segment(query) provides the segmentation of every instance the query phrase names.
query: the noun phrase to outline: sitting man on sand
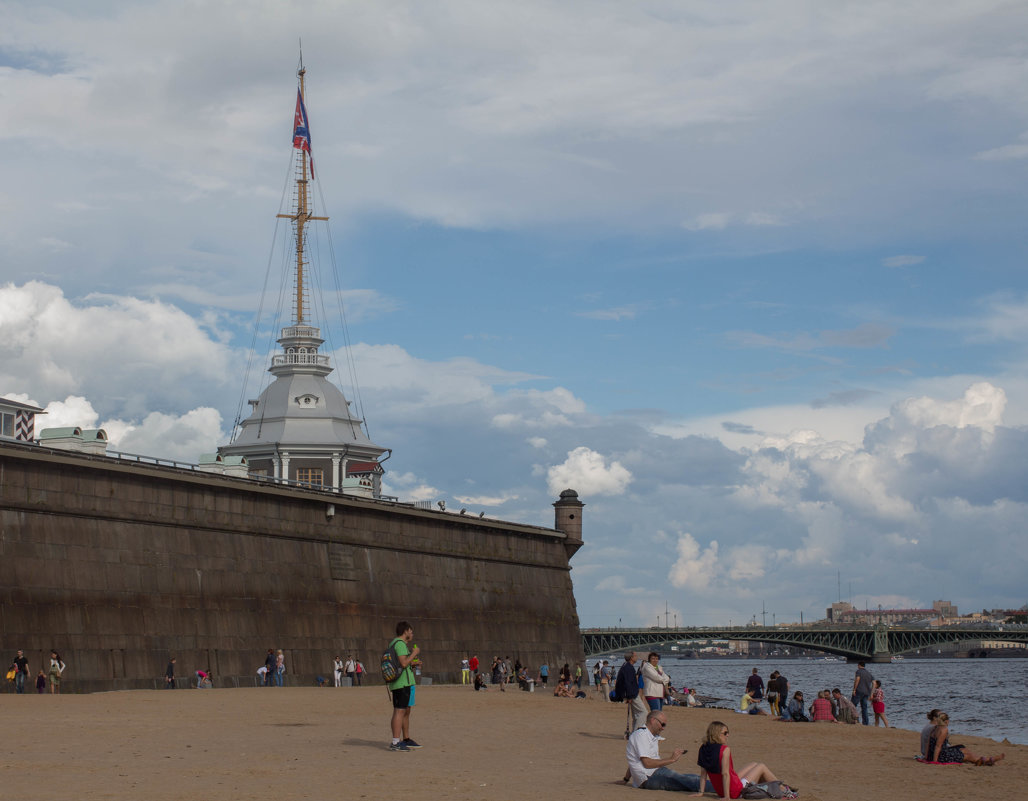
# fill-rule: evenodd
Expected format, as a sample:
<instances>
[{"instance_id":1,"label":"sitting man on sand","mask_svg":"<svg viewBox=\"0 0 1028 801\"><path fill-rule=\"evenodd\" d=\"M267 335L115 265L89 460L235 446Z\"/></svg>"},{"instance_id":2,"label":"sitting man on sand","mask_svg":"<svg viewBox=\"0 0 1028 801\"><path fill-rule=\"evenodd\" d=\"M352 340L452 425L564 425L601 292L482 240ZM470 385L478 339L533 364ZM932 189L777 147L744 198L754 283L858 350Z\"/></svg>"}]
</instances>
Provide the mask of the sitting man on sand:
<instances>
[{"instance_id":1,"label":"sitting man on sand","mask_svg":"<svg viewBox=\"0 0 1028 801\"><path fill-rule=\"evenodd\" d=\"M760 707L761 700L754 697L750 690L746 690L740 700L740 707L735 711L740 713L752 715L764 715L768 714Z\"/></svg>"},{"instance_id":2,"label":"sitting man on sand","mask_svg":"<svg viewBox=\"0 0 1028 801\"><path fill-rule=\"evenodd\" d=\"M850 699L843 696L839 688L833 688L832 693L837 710L836 719L840 722L851 724L857 724L857 709Z\"/></svg>"},{"instance_id":3,"label":"sitting man on sand","mask_svg":"<svg viewBox=\"0 0 1028 801\"><path fill-rule=\"evenodd\" d=\"M629 769L624 781L631 780L633 787L650 790L664 790L683 791L696 793L700 792L700 777L696 774L683 774L670 770L667 766L678 761L687 750L677 748L670 757L661 759L659 755L659 742L665 738L660 735L667 726L667 719L663 711L650 711L646 718L645 726L637 729L630 735L626 748L626 753ZM705 791L713 793L713 784L706 782Z\"/></svg>"}]
</instances>

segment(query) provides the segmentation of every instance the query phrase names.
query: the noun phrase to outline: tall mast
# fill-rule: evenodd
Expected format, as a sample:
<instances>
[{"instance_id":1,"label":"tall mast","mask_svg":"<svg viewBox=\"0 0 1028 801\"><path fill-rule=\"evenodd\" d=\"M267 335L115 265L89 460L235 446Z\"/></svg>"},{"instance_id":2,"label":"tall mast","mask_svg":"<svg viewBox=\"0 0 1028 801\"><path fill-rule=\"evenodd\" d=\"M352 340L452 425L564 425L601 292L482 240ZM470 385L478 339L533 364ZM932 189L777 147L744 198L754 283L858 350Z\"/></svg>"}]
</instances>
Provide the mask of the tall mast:
<instances>
[{"instance_id":1,"label":"tall mast","mask_svg":"<svg viewBox=\"0 0 1028 801\"><path fill-rule=\"evenodd\" d=\"M307 147L297 146L296 128L294 124L294 146L299 152L299 157L296 182L297 187L295 213L277 215L277 217L291 219L294 225L296 260L296 288L294 326L305 324L304 293L304 279L305 257L304 247L305 237L304 229L308 221L319 220L328 220L328 217L310 215L308 199L308 182L309 132L306 128L305 97L305 70L302 63L298 71L299 87L299 98L297 108L297 117L303 111L304 135ZM313 168L310 175L313 177Z\"/></svg>"}]
</instances>

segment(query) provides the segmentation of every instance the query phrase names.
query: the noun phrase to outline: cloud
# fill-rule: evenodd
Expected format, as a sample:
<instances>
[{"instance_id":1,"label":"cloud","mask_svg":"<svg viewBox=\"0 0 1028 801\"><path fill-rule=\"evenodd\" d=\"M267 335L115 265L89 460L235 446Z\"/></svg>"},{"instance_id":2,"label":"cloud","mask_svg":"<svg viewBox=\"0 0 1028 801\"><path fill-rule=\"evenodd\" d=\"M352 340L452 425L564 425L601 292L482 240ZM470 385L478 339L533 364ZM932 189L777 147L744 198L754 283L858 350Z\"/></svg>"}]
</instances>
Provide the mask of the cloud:
<instances>
[{"instance_id":1,"label":"cloud","mask_svg":"<svg viewBox=\"0 0 1028 801\"><path fill-rule=\"evenodd\" d=\"M216 331L204 328L197 320L170 304L124 296L94 295L72 301L58 288L35 280L22 285L0 285L0 338L6 342L5 358L0 366L0 385L29 388L36 396L51 397L70 393L103 401L100 414L126 414L132 418L150 409L193 404L206 395L237 391L239 383L232 351L221 343Z\"/></svg>"},{"instance_id":2,"label":"cloud","mask_svg":"<svg viewBox=\"0 0 1028 801\"><path fill-rule=\"evenodd\" d=\"M200 407L181 414L168 414L153 412L147 415L138 423L127 423L115 420L104 422L102 426L108 433L111 439L110 449L140 455L155 455L163 458L196 464L202 454L215 452L217 445L226 443L229 435L223 430L221 414L216 410L208 407Z\"/></svg>"},{"instance_id":3,"label":"cloud","mask_svg":"<svg viewBox=\"0 0 1028 801\"><path fill-rule=\"evenodd\" d=\"M1015 144L1011 144L981 151L974 155L974 159L982 161L1002 161L1028 158L1028 131L1019 137L1021 141Z\"/></svg>"},{"instance_id":4,"label":"cloud","mask_svg":"<svg viewBox=\"0 0 1028 801\"><path fill-rule=\"evenodd\" d=\"M617 321L628 319L634 319L642 307L638 304L631 304L629 305L606 309L600 309L588 311L576 312L577 316L589 319Z\"/></svg>"},{"instance_id":5,"label":"cloud","mask_svg":"<svg viewBox=\"0 0 1028 801\"><path fill-rule=\"evenodd\" d=\"M854 389L830 393L827 397L813 400L810 405L814 408L823 408L827 406L847 406L864 401L879 394L877 391L861 389Z\"/></svg>"},{"instance_id":6,"label":"cloud","mask_svg":"<svg viewBox=\"0 0 1028 801\"><path fill-rule=\"evenodd\" d=\"M547 472L547 484L551 495L556 495L566 488L576 489L580 495L622 495L632 480L632 474L619 461L612 461L608 464L604 456L588 447L582 446L568 452L566 462L550 467Z\"/></svg>"},{"instance_id":7,"label":"cloud","mask_svg":"<svg viewBox=\"0 0 1028 801\"><path fill-rule=\"evenodd\" d=\"M718 569L718 542L713 540L704 550L690 533L679 533L676 549L677 557L670 570L667 578L675 588L686 588L692 593L701 592L713 583Z\"/></svg>"},{"instance_id":8,"label":"cloud","mask_svg":"<svg viewBox=\"0 0 1028 801\"><path fill-rule=\"evenodd\" d=\"M808 332L799 332L789 335L776 336L748 331L731 331L726 334L728 340L740 346L758 348L769 348L796 353L813 352L833 348L870 348L883 347L896 332L892 327L876 323L864 323L854 328L848 329L825 330L812 334Z\"/></svg>"},{"instance_id":9,"label":"cloud","mask_svg":"<svg viewBox=\"0 0 1028 801\"><path fill-rule=\"evenodd\" d=\"M682 223L682 227L691 231L716 230L722 230L727 227L732 217L732 214L721 212L709 212L698 215L690 220Z\"/></svg>"},{"instance_id":10,"label":"cloud","mask_svg":"<svg viewBox=\"0 0 1028 801\"><path fill-rule=\"evenodd\" d=\"M897 268L916 265L925 261L925 257L918 255L897 255L882 259L882 264L887 267L893 268Z\"/></svg>"}]
</instances>

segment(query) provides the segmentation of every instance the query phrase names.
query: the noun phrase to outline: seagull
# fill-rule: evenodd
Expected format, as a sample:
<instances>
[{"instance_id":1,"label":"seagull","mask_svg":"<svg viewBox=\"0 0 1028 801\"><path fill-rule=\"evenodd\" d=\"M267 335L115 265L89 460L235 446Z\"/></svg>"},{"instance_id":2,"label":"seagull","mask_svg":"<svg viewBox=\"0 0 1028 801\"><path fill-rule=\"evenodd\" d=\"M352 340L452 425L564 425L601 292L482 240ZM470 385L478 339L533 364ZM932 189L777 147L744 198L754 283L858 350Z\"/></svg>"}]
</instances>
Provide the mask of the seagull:
<instances>
[{"instance_id":1,"label":"seagull","mask_svg":"<svg viewBox=\"0 0 1028 801\"><path fill-rule=\"evenodd\" d=\"M465 515L467 511L466 508L461 508L460 512L458 513L461 515Z\"/></svg>"},{"instance_id":2,"label":"seagull","mask_svg":"<svg viewBox=\"0 0 1028 801\"><path fill-rule=\"evenodd\" d=\"M436 503L441 511L445 511L446 505L445 500L441 500Z\"/></svg>"}]
</instances>

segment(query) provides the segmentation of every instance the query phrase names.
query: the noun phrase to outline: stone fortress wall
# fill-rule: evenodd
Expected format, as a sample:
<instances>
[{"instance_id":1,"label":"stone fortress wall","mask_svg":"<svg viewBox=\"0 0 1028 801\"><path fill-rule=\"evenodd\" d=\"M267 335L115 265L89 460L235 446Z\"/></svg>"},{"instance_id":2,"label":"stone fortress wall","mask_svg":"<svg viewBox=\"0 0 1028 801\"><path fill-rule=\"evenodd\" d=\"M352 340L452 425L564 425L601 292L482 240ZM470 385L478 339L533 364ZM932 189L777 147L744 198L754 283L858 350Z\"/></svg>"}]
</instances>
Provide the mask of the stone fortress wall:
<instances>
[{"instance_id":1,"label":"stone fortress wall","mask_svg":"<svg viewBox=\"0 0 1028 801\"><path fill-rule=\"evenodd\" d=\"M48 664L49 650L56 648L68 666L63 687L76 692L158 687L170 654L176 657L179 678L210 667L219 686L251 686L268 648L284 649L289 685L312 685L317 674L330 679L333 656L354 654L365 663L370 681L379 682L378 662L398 620L410 620L422 652L424 674L438 681L459 681L460 659L475 652L487 667L493 655L518 657L533 670L544 661L556 668L584 658L568 560L581 544L581 503L566 491L556 505L559 531L322 492L278 487L247 480L8 443L0 444L0 658L13 658L16 649L24 649L33 675Z\"/></svg>"}]
</instances>

